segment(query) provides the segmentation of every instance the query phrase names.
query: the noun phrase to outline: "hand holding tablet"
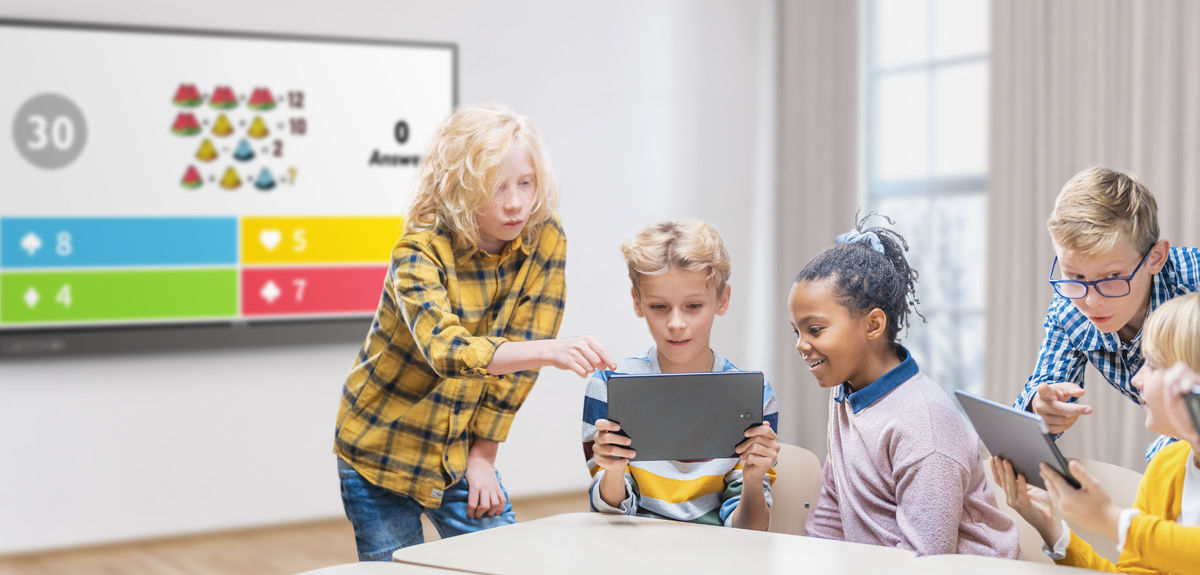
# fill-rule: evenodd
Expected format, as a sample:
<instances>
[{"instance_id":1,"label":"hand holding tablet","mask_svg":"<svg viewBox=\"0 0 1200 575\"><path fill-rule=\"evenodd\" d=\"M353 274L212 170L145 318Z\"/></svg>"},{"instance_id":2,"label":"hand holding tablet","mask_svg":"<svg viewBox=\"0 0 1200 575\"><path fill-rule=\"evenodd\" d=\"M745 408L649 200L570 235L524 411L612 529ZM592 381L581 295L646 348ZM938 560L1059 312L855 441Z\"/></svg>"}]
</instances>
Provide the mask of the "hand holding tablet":
<instances>
[{"instance_id":1,"label":"hand holding tablet","mask_svg":"<svg viewBox=\"0 0 1200 575\"><path fill-rule=\"evenodd\" d=\"M1039 470L1041 464L1046 463L1076 489L1081 485L1069 472L1067 463L1042 419L1036 415L1019 410L961 391L955 391L956 395L966 414L990 453L1011 463L1014 472L1025 477L1028 484L1045 489Z\"/></svg>"}]
</instances>

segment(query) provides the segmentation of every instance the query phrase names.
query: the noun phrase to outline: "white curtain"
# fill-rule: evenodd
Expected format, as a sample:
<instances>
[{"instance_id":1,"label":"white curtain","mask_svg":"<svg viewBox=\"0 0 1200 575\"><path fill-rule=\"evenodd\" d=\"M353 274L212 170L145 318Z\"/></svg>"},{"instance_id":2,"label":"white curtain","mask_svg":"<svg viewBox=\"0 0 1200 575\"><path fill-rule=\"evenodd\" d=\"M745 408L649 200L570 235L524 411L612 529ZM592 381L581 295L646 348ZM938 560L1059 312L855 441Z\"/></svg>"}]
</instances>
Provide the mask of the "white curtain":
<instances>
[{"instance_id":1,"label":"white curtain","mask_svg":"<svg viewBox=\"0 0 1200 575\"><path fill-rule=\"evenodd\" d=\"M771 328L780 364L774 382L781 405L781 440L804 447L825 458L828 391L820 389L793 347L795 342L788 325L785 301L792 279L813 256L832 246L834 236L851 228L858 197L858 124L860 3L841 0L786 0L780 4L780 124L779 143L780 195L778 205L778 276L775 300L781 313L777 319L764 323Z\"/></svg>"},{"instance_id":2,"label":"white curtain","mask_svg":"<svg viewBox=\"0 0 1200 575\"><path fill-rule=\"evenodd\" d=\"M1174 245L1200 245L1200 91L1200 3L1184 0L1129 1L1125 0L992 0L991 132L987 301L988 311L986 395L1006 403L1015 399L1033 367L1042 336L1041 324L1052 293L1046 280L1053 254L1045 223L1061 185L1077 171L1098 164L1135 174L1157 197L1162 236ZM1093 370L1088 370L1085 401L1095 409L1058 442L1067 456L1097 459L1140 470L1144 468L1143 451L1152 437L1143 427L1143 410L1117 393Z\"/></svg>"}]
</instances>

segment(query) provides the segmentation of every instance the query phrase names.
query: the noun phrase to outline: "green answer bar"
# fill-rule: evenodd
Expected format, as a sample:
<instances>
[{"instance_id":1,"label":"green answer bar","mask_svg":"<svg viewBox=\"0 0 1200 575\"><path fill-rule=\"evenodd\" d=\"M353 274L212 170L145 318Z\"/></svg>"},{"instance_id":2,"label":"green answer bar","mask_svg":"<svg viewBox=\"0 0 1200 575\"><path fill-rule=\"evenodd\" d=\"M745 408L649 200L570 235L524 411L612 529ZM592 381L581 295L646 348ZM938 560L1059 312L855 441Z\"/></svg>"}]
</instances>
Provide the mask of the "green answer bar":
<instances>
[{"instance_id":1,"label":"green answer bar","mask_svg":"<svg viewBox=\"0 0 1200 575\"><path fill-rule=\"evenodd\" d=\"M15 324L90 321L109 321L217 317L233 317L237 315L238 288L236 268L223 269L136 271L12 272L0 273L0 324Z\"/></svg>"}]
</instances>

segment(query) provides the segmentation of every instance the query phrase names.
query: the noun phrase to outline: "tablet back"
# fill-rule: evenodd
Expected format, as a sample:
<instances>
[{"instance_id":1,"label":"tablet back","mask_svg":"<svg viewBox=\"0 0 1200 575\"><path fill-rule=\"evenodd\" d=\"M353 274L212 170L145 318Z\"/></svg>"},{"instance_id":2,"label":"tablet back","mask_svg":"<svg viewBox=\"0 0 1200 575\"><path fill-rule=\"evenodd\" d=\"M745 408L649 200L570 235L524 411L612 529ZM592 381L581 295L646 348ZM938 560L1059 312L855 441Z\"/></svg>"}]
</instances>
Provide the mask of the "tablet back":
<instances>
[{"instance_id":1,"label":"tablet back","mask_svg":"<svg viewBox=\"0 0 1200 575\"><path fill-rule=\"evenodd\" d=\"M1027 483L1041 488L1045 487L1039 473L1039 464L1046 462L1076 488L1080 486L1067 470L1067 463L1045 426L1041 418L1034 414L1015 409L962 391L954 392L972 424L990 453L1011 462L1016 474L1025 474Z\"/></svg>"},{"instance_id":2,"label":"tablet back","mask_svg":"<svg viewBox=\"0 0 1200 575\"><path fill-rule=\"evenodd\" d=\"M623 432L631 438L637 461L702 459L736 457L735 448L744 438L745 430L763 422L763 374L759 372L715 372L679 374L613 374L608 381L608 419L619 423Z\"/></svg>"}]
</instances>

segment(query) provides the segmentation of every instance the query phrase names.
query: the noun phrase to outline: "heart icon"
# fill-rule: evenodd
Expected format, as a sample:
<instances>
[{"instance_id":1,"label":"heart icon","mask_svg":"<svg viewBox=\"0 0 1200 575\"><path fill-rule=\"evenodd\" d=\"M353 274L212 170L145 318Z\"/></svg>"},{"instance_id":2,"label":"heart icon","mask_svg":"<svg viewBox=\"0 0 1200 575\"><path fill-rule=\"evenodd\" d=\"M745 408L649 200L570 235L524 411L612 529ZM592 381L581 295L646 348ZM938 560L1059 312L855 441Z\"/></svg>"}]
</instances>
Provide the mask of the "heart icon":
<instances>
[{"instance_id":1,"label":"heart icon","mask_svg":"<svg viewBox=\"0 0 1200 575\"><path fill-rule=\"evenodd\" d=\"M273 251L281 241L281 234L279 230L275 229L263 229L259 235L259 242L269 251Z\"/></svg>"}]
</instances>

